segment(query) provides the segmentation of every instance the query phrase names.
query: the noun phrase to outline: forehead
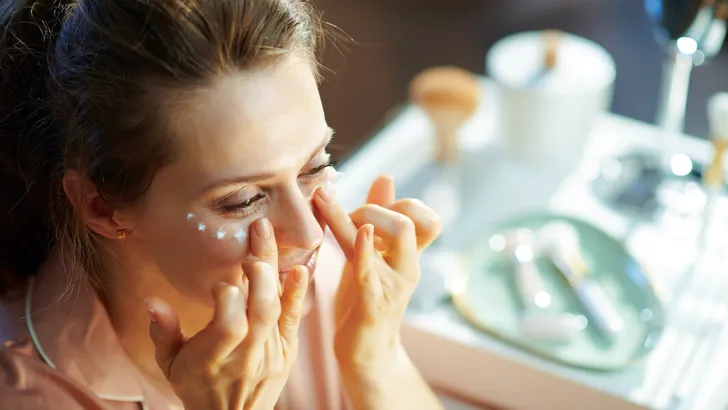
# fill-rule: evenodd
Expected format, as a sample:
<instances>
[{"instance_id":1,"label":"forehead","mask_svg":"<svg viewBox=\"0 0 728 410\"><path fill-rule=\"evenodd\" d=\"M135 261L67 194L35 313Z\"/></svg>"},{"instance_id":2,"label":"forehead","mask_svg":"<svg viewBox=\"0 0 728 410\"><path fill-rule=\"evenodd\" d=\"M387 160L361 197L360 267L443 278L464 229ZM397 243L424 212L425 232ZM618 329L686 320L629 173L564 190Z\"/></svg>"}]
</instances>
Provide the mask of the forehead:
<instances>
[{"instance_id":1,"label":"forehead","mask_svg":"<svg viewBox=\"0 0 728 410\"><path fill-rule=\"evenodd\" d=\"M198 173L221 178L301 167L302 163L321 142L326 135L327 127L315 78L309 64L304 61L291 58L267 69L236 73L223 76L212 86L197 92L177 111L172 125L183 162L195 168Z\"/></svg>"}]
</instances>

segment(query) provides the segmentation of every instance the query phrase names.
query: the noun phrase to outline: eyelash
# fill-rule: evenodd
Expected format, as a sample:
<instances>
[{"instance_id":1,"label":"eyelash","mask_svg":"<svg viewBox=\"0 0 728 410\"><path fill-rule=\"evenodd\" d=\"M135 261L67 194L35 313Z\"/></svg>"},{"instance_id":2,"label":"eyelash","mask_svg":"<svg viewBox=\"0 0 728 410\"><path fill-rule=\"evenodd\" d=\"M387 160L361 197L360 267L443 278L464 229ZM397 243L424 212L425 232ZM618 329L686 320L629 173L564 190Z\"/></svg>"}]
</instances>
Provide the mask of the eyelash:
<instances>
[{"instance_id":1,"label":"eyelash","mask_svg":"<svg viewBox=\"0 0 728 410\"><path fill-rule=\"evenodd\" d=\"M312 177L317 176L321 173L326 169L330 167L336 167L338 163L337 161L331 161L329 158L325 164L315 167L307 171L302 175L305 177Z\"/></svg>"},{"instance_id":2,"label":"eyelash","mask_svg":"<svg viewBox=\"0 0 728 410\"><path fill-rule=\"evenodd\" d=\"M240 217L245 218L253 214L257 211L257 206L261 200L265 199L266 195L262 193L260 193L240 204L223 205L220 207L223 212L229 214L236 214ZM336 167L337 163L338 162L329 160L324 164L306 171L306 172L298 177L309 179L317 177L329 167Z\"/></svg>"}]
</instances>

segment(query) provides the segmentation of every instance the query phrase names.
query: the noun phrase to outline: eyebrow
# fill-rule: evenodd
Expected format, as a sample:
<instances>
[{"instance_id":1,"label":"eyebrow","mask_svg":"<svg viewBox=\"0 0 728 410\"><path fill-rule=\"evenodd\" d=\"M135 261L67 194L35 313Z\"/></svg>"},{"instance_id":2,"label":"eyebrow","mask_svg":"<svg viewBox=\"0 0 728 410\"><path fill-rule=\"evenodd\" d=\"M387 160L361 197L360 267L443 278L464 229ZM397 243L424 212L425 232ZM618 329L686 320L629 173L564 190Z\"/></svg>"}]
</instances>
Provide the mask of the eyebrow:
<instances>
[{"instance_id":1,"label":"eyebrow","mask_svg":"<svg viewBox=\"0 0 728 410\"><path fill-rule=\"evenodd\" d=\"M272 172L260 174L236 177L226 179L214 182L203 189L203 192L207 192L216 187L244 183L254 183L273 178L276 174ZM325 132L323 141L312 151L306 162L310 162L317 155L328 146L332 139L334 134L334 130L328 126Z\"/></svg>"}]
</instances>

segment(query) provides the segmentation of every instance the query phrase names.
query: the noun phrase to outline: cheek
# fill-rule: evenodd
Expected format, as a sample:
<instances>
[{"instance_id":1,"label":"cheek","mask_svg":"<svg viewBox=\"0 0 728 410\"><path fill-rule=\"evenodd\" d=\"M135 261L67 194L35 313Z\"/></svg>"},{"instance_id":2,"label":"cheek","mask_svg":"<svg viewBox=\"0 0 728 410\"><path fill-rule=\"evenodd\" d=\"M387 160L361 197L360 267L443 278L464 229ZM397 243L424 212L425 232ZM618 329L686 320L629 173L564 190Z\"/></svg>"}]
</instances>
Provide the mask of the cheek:
<instances>
[{"instance_id":1,"label":"cheek","mask_svg":"<svg viewBox=\"0 0 728 410\"><path fill-rule=\"evenodd\" d=\"M227 282L237 281L242 273L241 263L248 250L248 226L239 224L232 226L217 226L199 217L189 220L184 213L180 213L177 218L172 218L168 215L146 219L154 223L146 223L142 227L144 245L149 255L168 282L182 293L211 303L210 292L215 283L222 281Z\"/></svg>"},{"instance_id":2,"label":"cheek","mask_svg":"<svg viewBox=\"0 0 728 410\"><path fill-rule=\"evenodd\" d=\"M235 266L239 269L242 262L248 253L249 241L250 222L233 222L219 221L219 218L205 217L204 213L197 213L189 212L184 219L185 231L183 235L189 238L190 250L200 261L211 268L231 266Z\"/></svg>"},{"instance_id":3,"label":"cheek","mask_svg":"<svg viewBox=\"0 0 728 410\"><path fill-rule=\"evenodd\" d=\"M210 211L200 210L186 213L185 222L188 229L195 234L200 245L206 248L214 248L226 254L244 255L244 251L247 246L249 233L251 222L247 221L233 221L233 222L221 220L213 215L207 215Z\"/></svg>"}]
</instances>

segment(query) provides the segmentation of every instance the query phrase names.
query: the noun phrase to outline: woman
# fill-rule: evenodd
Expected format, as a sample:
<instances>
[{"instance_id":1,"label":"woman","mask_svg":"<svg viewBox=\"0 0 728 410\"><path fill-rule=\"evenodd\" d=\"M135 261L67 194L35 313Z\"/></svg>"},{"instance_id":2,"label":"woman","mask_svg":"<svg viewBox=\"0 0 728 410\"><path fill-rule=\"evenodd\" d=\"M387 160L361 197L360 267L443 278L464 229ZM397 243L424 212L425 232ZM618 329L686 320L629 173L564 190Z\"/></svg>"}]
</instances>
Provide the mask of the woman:
<instances>
[{"instance_id":1,"label":"woman","mask_svg":"<svg viewBox=\"0 0 728 410\"><path fill-rule=\"evenodd\" d=\"M440 224L436 214L415 200L395 200L392 180L382 177L373 183L367 204L348 216L336 202L327 145L330 139L317 88L315 55L321 24L306 2L294 0L25 0L3 4L0 182L0 235L3 302L0 314L0 409L270 409L274 407L309 409L418 409L439 408L438 402L403 351L398 336L402 315L419 276L417 254L437 236Z\"/></svg>"}]
</instances>

